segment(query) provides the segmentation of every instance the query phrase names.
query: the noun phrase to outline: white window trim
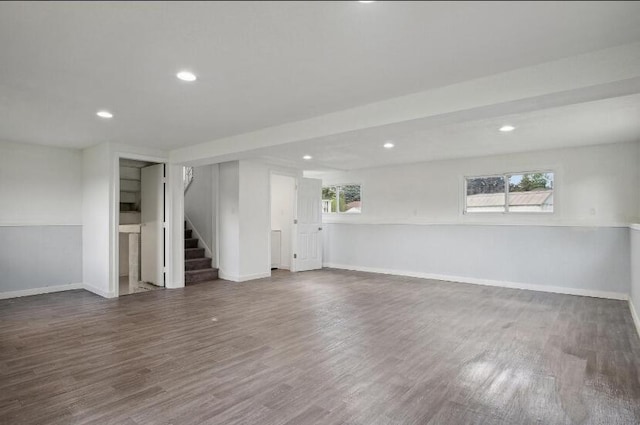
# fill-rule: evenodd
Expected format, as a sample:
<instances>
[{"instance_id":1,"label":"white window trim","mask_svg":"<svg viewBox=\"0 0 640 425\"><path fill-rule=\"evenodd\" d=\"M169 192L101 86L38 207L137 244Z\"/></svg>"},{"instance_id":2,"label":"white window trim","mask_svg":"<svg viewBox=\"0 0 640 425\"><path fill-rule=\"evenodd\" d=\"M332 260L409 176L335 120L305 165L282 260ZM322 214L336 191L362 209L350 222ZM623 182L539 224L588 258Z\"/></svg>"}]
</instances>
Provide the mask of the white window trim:
<instances>
[{"instance_id":1,"label":"white window trim","mask_svg":"<svg viewBox=\"0 0 640 425\"><path fill-rule=\"evenodd\" d=\"M462 215L539 215L550 216L556 214L556 181L557 173L550 169L542 169L544 170L528 171L517 171L494 174L476 175L467 175L463 176L463 205ZM553 192L554 202L552 211L509 211L509 178L514 175L534 174L536 173L553 174ZM467 179L487 178L500 177L504 178L505 206L504 211L499 212L485 211L467 211Z\"/></svg>"},{"instance_id":2,"label":"white window trim","mask_svg":"<svg viewBox=\"0 0 640 425\"><path fill-rule=\"evenodd\" d=\"M356 185L360 187L360 200L361 204L359 213L354 213L340 212L338 211L325 213L323 210L322 214L326 216L342 215L349 216L356 214L362 214L364 209L363 198L363 185L360 183L333 183L331 184L323 184L321 188L330 187L355 186ZM336 194L336 205L338 205L339 195L339 191Z\"/></svg>"}]
</instances>

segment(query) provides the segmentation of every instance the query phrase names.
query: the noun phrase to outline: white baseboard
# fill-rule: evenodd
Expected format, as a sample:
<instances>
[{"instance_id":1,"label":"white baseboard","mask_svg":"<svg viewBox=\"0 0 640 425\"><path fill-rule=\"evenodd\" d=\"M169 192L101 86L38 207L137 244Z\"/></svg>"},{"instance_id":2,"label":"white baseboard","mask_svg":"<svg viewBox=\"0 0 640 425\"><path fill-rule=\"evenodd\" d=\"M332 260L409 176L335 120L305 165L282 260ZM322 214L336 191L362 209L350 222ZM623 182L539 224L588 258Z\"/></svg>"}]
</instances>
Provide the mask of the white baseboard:
<instances>
[{"instance_id":1,"label":"white baseboard","mask_svg":"<svg viewBox=\"0 0 640 425\"><path fill-rule=\"evenodd\" d=\"M184 217L189 227L189 230L192 230L193 236L199 240L199 244L201 244L205 251L205 256L211 258L213 263L214 259L211 250L188 217L187 217L185 213ZM213 268L213 264L211 265Z\"/></svg>"},{"instance_id":2,"label":"white baseboard","mask_svg":"<svg viewBox=\"0 0 640 425\"><path fill-rule=\"evenodd\" d=\"M456 282L499 287L563 294L584 296L609 299L624 300L628 300L628 294L622 293L604 291L572 288L523 283L465 277L406 271L356 266L327 263L323 267L367 272L411 277L436 280Z\"/></svg>"},{"instance_id":3,"label":"white baseboard","mask_svg":"<svg viewBox=\"0 0 640 425\"><path fill-rule=\"evenodd\" d=\"M634 324L639 337L640 337L640 319L636 311L633 303L631 299L629 299L629 305Z\"/></svg>"},{"instance_id":4,"label":"white baseboard","mask_svg":"<svg viewBox=\"0 0 640 425\"><path fill-rule=\"evenodd\" d=\"M28 296L50 293L57 292L80 289L84 289L84 285L81 283L71 283L73 284L51 286L24 290L5 292L0 292L0 299L5 299Z\"/></svg>"},{"instance_id":5,"label":"white baseboard","mask_svg":"<svg viewBox=\"0 0 640 425\"><path fill-rule=\"evenodd\" d=\"M185 283L184 279L180 279L180 280L172 282L167 282L165 286L166 289L178 289L183 288L185 287Z\"/></svg>"},{"instance_id":6,"label":"white baseboard","mask_svg":"<svg viewBox=\"0 0 640 425\"><path fill-rule=\"evenodd\" d=\"M81 287L88 291L100 296L104 298L115 298L117 297L115 293L114 292L110 292L104 291L88 284L85 284Z\"/></svg>"},{"instance_id":7,"label":"white baseboard","mask_svg":"<svg viewBox=\"0 0 640 425\"><path fill-rule=\"evenodd\" d=\"M271 272L260 273L248 275L233 275L227 274L221 270L219 270L219 278L225 280L236 282L243 282L258 279L271 277Z\"/></svg>"}]
</instances>

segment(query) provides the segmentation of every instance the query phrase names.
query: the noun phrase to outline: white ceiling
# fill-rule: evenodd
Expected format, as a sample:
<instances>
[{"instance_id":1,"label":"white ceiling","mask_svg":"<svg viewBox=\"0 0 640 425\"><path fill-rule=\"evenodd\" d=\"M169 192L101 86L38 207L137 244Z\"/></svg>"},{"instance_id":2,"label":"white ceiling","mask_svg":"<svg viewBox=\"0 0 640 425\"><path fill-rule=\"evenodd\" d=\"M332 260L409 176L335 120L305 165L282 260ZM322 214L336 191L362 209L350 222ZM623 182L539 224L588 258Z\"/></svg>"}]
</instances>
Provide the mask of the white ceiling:
<instances>
[{"instance_id":1,"label":"white ceiling","mask_svg":"<svg viewBox=\"0 0 640 425\"><path fill-rule=\"evenodd\" d=\"M0 2L0 140L82 148L105 141L167 149L174 149L402 95L621 44L640 40L640 2L376 2L369 4L350 2ZM493 130L498 122L488 122L427 130L423 133L398 132L394 155L401 156L405 145L418 150L423 157L437 157L447 150L468 152L498 143ZM377 145L380 141L345 138L345 151L325 150L315 155L329 164L375 165L378 154L365 154L358 146L368 143ZM522 118L518 132L507 136L516 139L537 131L539 145L550 143L549 126L560 129L564 123L543 124L555 117L535 114ZM609 109L593 105L567 113L583 124ZM611 131L623 139L637 129L627 118L611 118ZM183 67L194 71L200 79L194 84L181 83L174 74ZM109 108L116 117L108 122L95 117L96 110ZM577 138L591 137L591 130L564 130Z\"/></svg>"},{"instance_id":2,"label":"white ceiling","mask_svg":"<svg viewBox=\"0 0 640 425\"><path fill-rule=\"evenodd\" d=\"M310 171L348 170L386 165L480 156L578 146L640 141L640 94L632 95L502 116L441 125L425 119L409 121L396 125L380 127L271 148L261 154L262 159L278 165L304 169ZM497 129L506 124L514 125L517 129L508 133L502 133ZM394 149L386 149L382 146L388 140L395 144ZM303 160L303 155L312 155L312 161Z\"/></svg>"}]
</instances>

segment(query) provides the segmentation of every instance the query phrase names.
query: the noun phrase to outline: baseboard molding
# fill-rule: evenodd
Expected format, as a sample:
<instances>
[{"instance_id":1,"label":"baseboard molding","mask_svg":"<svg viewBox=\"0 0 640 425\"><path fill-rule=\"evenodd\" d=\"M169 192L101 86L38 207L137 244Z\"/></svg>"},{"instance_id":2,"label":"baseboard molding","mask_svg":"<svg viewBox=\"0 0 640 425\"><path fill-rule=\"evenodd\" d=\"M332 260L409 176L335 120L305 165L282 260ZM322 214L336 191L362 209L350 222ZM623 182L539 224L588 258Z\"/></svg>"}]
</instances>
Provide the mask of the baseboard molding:
<instances>
[{"instance_id":1,"label":"baseboard molding","mask_svg":"<svg viewBox=\"0 0 640 425\"><path fill-rule=\"evenodd\" d=\"M182 279L177 281L171 282L167 282L165 286L166 289L180 289L185 287L185 283L184 279Z\"/></svg>"},{"instance_id":2,"label":"baseboard molding","mask_svg":"<svg viewBox=\"0 0 640 425\"><path fill-rule=\"evenodd\" d=\"M81 287L88 291L100 296L104 298L117 298L116 294L113 292L108 292L94 287L88 284L85 284Z\"/></svg>"},{"instance_id":3,"label":"baseboard molding","mask_svg":"<svg viewBox=\"0 0 640 425\"><path fill-rule=\"evenodd\" d=\"M621 300L628 300L628 294L613 292L572 288L523 283L456 276L397 270L346 265L331 263L327 263L322 266L331 268L358 271L411 277L436 280L500 287L562 294Z\"/></svg>"},{"instance_id":4,"label":"baseboard molding","mask_svg":"<svg viewBox=\"0 0 640 425\"><path fill-rule=\"evenodd\" d=\"M225 280L236 282L242 282L259 279L271 277L271 272L269 272L247 275L234 275L228 274L219 269L219 278Z\"/></svg>"},{"instance_id":5,"label":"baseboard molding","mask_svg":"<svg viewBox=\"0 0 640 425\"><path fill-rule=\"evenodd\" d=\"M425 218L417 217L410 218L404 217L363 217L357 214L346 214L324 213L322 218L323 224L331 225L335 224L346 225L398 225L402 226L406 225L417 226L502 226L525 227L571 227L594 228L633 228L634 224L630 224L626 222L600 221L587 221L575 220L555 222L553 221L538 221L533 222L521 221L506 222L484 221L479 216L463 216L458 220L453 221L449 220L436 221Z\"/></svg>"},{"instance_id":6,"label":"baseboard molding","mask_svg":"<svg viewBox=\"0 0 640 425\"><path fill-rule=\"evenodd\" d=\"M212 259L212 263L214 259L212 252L210 248L205 242L193 224L190 220L185 213L184 218L188 225L190 230L192 230L193 235L199 240L199 244L201 244L205 251L205 256L206 256ZM213 268L213 263L212 266Z\"/></svg>"},{"instance_id":7,"label":"baseboard molding","mask_svg":"<svg viewBox=\"0 0 640 425\"><path fill-rule=\"evenodd\" d=\"M640 337L640 319L636 311L633 303L631 299L629 299L629 305L632 317L638 336Z\"/></svg>"},{"instance_id":8,"label":"baseboard molding","mask_svg":"<svg viewBox=\"0 0 640 425\"><path fill-rule=\"evenodd\" d=\"M24 290L5 292L0 292L0 299L6 299L13 298L36 295L71 290L84 289L84 285L81 283L74 283L72 284L51 286Z\"/></svg>"}]
</instances>

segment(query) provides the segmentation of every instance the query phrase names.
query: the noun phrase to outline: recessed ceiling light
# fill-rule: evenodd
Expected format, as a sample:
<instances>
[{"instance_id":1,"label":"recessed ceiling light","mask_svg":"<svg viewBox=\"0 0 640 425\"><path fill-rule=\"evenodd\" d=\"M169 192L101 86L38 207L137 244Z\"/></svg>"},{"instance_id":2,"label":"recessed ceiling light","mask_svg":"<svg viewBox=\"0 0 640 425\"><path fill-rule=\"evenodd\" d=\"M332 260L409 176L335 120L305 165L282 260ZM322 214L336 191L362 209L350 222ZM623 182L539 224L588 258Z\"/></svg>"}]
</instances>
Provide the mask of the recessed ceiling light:
<instances>
[{"instance_id":1,"label":"recessed ceiling light","mask_svg":"<svg viewBox=\"0 0 640 425\"><path fill-rule=\"evenodd\" d=\"M312 156L308 155L304 155L303 158L305 160L311 160L312 158Z\"/></svg>"},{"instance_id":2,"label":"recessed ceiling light","mask_svg":"<svg viewBox=\"0 0 640 425\"><path fill-rule=\"evenodd\" d=\"M387 149L390 149L394 147L395 146L394 144L390 142L385 142L387 143L384 143L383 147Z\"/></svg>"},{"instance_id":3,"label":"recessed ceiling light","mask_svg":"<svg viewBox=\"0 0 640 425\"><path fill-rule=\"evenodd\" d=\"M96 112L96 115L102 118L108 119L113 117L113 114L108 111L104 110L103 110Z\"/></svg>"},{"instance_id":4,"label":"recessed ceiling light","mask_svg":"<svg viewBox=\"0 0 640 425\"><path fill-rule=\"evenodd\" d=\"M181 71L176 74L177 78L184 81L191 82L195 81L197 79L196 75L191 72L187 71Z\"/></svg>"},{"instance_id":5,"label":"recessed ceiling light","mask_svg":"<svg viewBox=\"0 0 640 425\"><path fill-rule=\"evenodd\" d=\"M516 127L509 125L505 125L501 127L500 127L499 131L504 132L510 132L516 129L514 128Z\"/></svg>"}]
</instances>

